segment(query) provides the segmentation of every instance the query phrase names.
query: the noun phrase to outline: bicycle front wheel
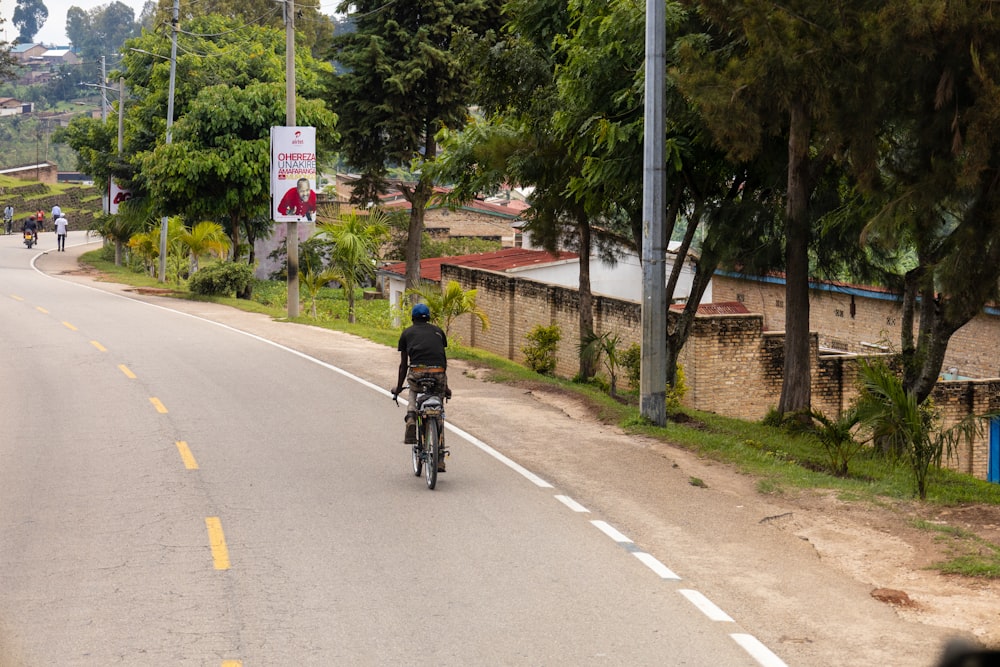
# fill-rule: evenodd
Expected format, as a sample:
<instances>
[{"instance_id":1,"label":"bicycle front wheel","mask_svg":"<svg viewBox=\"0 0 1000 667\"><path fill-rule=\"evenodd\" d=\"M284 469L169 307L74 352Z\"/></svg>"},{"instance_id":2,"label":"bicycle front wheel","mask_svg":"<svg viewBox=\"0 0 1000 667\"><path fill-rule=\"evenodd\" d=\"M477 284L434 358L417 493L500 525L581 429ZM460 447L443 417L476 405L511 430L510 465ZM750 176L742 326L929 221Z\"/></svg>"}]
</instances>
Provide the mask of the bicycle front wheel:
<instances>
[{"instance_id":1,"label":"bicycle front wheel","mask_svg":"<svg viewBox=\"0 0 1000 667\"><path fill-rule=\"evenodd\" d=\"M427 485L429 489L433 490L436 484L440 451L438 424L434 418L428 418L425 424L425 446L426 458L424 471Z\"/></svg>"}]
</instances>

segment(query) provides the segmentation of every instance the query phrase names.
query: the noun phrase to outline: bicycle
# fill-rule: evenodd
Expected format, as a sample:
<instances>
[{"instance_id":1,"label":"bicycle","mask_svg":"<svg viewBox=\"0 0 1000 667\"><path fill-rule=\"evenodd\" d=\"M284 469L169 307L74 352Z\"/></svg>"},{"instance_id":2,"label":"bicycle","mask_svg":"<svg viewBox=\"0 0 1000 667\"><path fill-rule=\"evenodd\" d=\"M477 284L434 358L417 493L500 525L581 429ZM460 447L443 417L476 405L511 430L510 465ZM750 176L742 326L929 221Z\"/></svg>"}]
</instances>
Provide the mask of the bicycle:
<instances>
[{"instance_id":1,"label":"bicycle","mask_svg":"<svg viewBox=\"0 0 1000 667\"><path fill-rule=\"evenodd\" d=\"M415 413L416 417L416 432L417 442L412 445L411 455L413 472L418 478L423 470L428 489L434 490L436 484L439 465L450 453L444 446L444 424L445 414L444 405L446 398L439 388L437 379L432 376L415 380L419 388L416 399ZM394 394L393 398L398 406L398 395ZM409 389L408 384L401 389Z\"/></svg>"}]
</instances>

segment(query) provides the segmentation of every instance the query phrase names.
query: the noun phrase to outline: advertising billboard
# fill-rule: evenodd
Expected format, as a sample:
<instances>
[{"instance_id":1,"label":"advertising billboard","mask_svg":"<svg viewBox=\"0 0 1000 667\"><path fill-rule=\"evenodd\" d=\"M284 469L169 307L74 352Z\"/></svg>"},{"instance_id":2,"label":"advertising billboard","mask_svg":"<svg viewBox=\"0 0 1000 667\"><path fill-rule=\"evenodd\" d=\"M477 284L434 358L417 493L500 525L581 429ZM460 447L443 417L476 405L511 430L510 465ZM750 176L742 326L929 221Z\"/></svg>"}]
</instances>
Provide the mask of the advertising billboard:
<instances>
[{"instance_id":1,"label":"advertising billboard","mask_svg":"<svg viewBox=\"0 0 1000 667\"><path fill-rule=\"evenodd\" d=\"M316 172L315 127L271 127L271 185L272 219L277 222L315 221L316 208Z\"/></svg>"}]
</instances>

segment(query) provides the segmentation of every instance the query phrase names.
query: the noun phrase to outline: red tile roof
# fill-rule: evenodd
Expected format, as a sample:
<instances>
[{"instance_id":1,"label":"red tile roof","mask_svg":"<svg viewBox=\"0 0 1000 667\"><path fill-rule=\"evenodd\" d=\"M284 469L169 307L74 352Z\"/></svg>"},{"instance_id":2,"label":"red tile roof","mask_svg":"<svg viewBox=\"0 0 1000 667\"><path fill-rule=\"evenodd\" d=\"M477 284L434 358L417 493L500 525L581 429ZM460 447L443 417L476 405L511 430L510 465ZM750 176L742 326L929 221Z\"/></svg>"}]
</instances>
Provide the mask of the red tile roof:
<instances>
[{"instance_id":1,"label":"red tile roof","mask_svg":"<svg viewBox=\"0 0 1000 667\"><path fill-rule=\"evenodd\" d=\"M743 303L734 301L732 302L705 303L698 305L697 314L702 315L716 315L747 314L750 312ZM679 312L683 310L686 305L682 303L670 305L671 310Z\"/></svg>"},{"instance_id":2,"label":"red tile roof","mask_svg":"<svg viewBox=\"0 0 1000 667\"><path fill-rule=\"evenodd\" d=\"M523 267L549 264L554 262L579 259L578 253L564 252L549 253L545 251L516 248L507 248L496 252L426 259L421 261L420 278L433 281L441 281L441 265L446 264L464 267L502 272ZM382 270L399 275L405 275L405 261L385 266Z\"/></svg>"}]
</instances>

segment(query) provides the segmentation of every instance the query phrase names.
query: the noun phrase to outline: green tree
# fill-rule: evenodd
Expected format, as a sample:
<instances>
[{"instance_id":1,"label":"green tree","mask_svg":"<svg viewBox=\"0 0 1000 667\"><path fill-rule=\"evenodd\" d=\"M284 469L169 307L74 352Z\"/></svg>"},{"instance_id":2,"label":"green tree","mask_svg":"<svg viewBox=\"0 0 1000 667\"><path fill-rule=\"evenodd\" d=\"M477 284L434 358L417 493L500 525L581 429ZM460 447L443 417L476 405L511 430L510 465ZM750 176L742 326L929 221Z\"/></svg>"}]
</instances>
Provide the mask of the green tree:
<instances>
[{"instance_id":1,"label":"green tree","mask_svg":"<svg viewBox=\"0 0 1000 667\"><path fill-rule=\"evenodd\" d=\"M42 0L17 0L11 21L18 30L17 42L21 44L33 44L34 37L42 28L48 16L48 10Z\"/></svg>"},{"instance_id":2,"label":"green tree","mask_svg":"<svg viewBox=\"0 0 1000 667\"><path fill-rule=\"evenodd\" d=\"M553 125L553 117L559 110L555 74L561 62L555 40L567 32L569 19L566 5L555 0L540 3L516 0L505 5L504 13L509 19L502 31L488 33L483 40L461 42L465 70L478 73L472 98L487 117L458 134L444 129L438 134L445 149L440 165L431 165L428 170L437 177L455 184L451 199L461 203L508 182L534 187L530 209L524 214L533 241L551 251L570 248L579 252L578 290L580 301L578 310L581 341L593 331L593 297L590 281L593 220L603 212L594 208L592 199L579 199L571 190L571 183L580 176L584 165ZM587 379L595 371L590 359L581 355L579 375Z\"/></svg>"},{"instance_id":3,"label":"green tree","mask_svg":"<svg viewBox=\"0 0 1000 667\"><path fill-rule=\"evenodd\" d=\"M0 82L8 80L12 80L16 78L16 74L17 60L10 54L11 45L4 40L0 40ZM5 23L4 19L0 16L0 27Z\"/></svg>"},{"instance_id":4,"label":"green tree","mask_svg":"<svg viewBox=\"0 0 1000 667\"><path fill-rule=\"evenodd\" d=\"M413 0L403 3L384 3L380 0L364 0L341 4L341 11L351 10L356 31L334 37L334 46L329 57L343 70L328 78L331 105L340 115L341 148L345 161L361 175L352 196L355 203L366 204L377 201L378 196L390 183L399 188L410 205L406 252L406 286L412 289L419 285L419 266L425 209L431 197L433 182L423 166L437 158L438 149L435 135L442 127L458 128L466 123L469 73L458 60L452 46L458 34L478 34L497 21L499 0ZM395 180L388 177L390 167L408 167L413 177Z\"/></svg>"},{"instance_id":5,"label":"green tree","mask_svg":"<svg viewBox=\"0 0 1000 667\"><path fill-rule=\"evenodd\" d=\"M66 34L81 59L93 63L100 60L101 56L117 52L127 39L138 36L141 29L132 8L119 0L85 10L76 6L69 7L66 16Z\"/></svg>"},{"instance_id":6,"label":"green tree","mask_svg":"<svg viewBox=\"0 0 1000 667\"><path fill-rule=\"evenodd\" d=\"M418 297L420 301L427 305L431 313L431 319L439 324L446 334L450 334L450 326L457 317L465 314L469 314L478 319L483 330L489 328L489 319L486 313L476 304L477 289L463 291L460 284L456 281L450 281L442 288L426 286L409 292Z\"/></svg>"},{"instance_id":7,"label":"green tree","mask_svg":"<svg viewBox=\"0 0 1000 667\"><path fill-rule=\"evenodd\" d=\"M903 363L903 386L922 402L929 396L938 377L951 336L1000 296L1000 137L1000 56L992 46L1000 36L1000 27L986 2L950 4L937 8L902 0L888 3L873 31L885 40L878 45L886 55L879 71L881 85L872 86L872 109L864 125L874 129L872 143L881 148L879 160L859 163L877 211L866 230L865 241L884 247L903 247L912 258L902 266L904 288L900 338Z\"/></svg>"},{"instance_id":8,"label":"green tree","mask_svg":"<svg viewBox=\"0 0 1000 667\"><path fill-rule=\"evenodd\" d=\"M689 335L700 302L719 266L752 266L761 262L760 241L772 224L769 197L780 181L768 158L735 162L726 160L724 151L711 143L705 121L676 84L682 73L681 44L692 33L705 27L678 3L667 3L666 19L668 68L665 105L663 109L667 158L665 239L680 241L668 279L662 311L669 320L666 345L668 385L675 384L678 357ZM556 39L561 65L557 68L558 108L554 115L554 128L582 168L568 183L568 192L599 214L603 227L629 230L636 250L642 251L642 205L644 114L645 7L640 3L581 0L569 4L569 29ZM683 269L690 265L689 252L696 257L694 277L683 312L670 311Z\"/></svg>"},{"instance_id":9,"label":"green tree","mask_svg":"<svg viewBox=\"0 0 1000 667\"><path fill-rule=\"evenodd\" d=\"M270 127L285 123L285 93L284 34L273 28L241 26L237 21L217 16L203 16L191 20L180 36L171 144L165 143L169 61L149 53L167 53L162 39L148 33L127 42L121 65L131 99L126 107L124 155L121 159L108 159L107 171L133 192L135 200L151 199L158 210L193 220L211 220L223 223L232 242L234 261L254 261L242 240L266 235L270 229L268 164ZM297 54L297 123L316 127L320 152L328 149L326 142L334 140L335 115L314 97L319 91L319 72L330 67L316 62L303 50ZM88 121L77 121L81 160L110 150L106 142L85 140L97 134L88 130Z\"/></svg>"},{"instance_id":10,"label":"green tree","mask_svg":"<svg viewBox=\"0 0 1000 667\"><path fill-rule=\"evenodd\" d=\"M181 244L187 249L190 259L190 270L192 274L198 271L200 256L211 254L222 260L231 247L231 243L221 225L215 222L203 221L181 232L179 238Z\"/></svg>"},{"instance_id":11,"label":"green tree","mask_svg":"<svg viewBox=\"0 0 1000 667\"><path fill-rule=\"evenodd\" d=\"M887 452L902 457L912 471L918 497L923 500L927 495L932 467L940 467L943 457L952 453L962 441L967 442L977 435L981 435L984 416L970 415L948 429L938 429L939 417L930 405L922 402L914 392L906 389L900 377L883 362L862 360L860 366L861 393L853 409L858 420L868 431L873 441Z\"/></svg>"},{"instance_id":12,"label":"green tree","mask_svg":"<svg viewBox=\"0 0 1000 667\"><path fill-rule=\"evenodd\" d=\"M365 280L374 278L376 269L375 261L382 243L388 236L388 224L384 215L376 209L367 215L351 212L332 222L319 224L316 234L330 244L330 267L337 276L343 288L348 301L348 322L355 323L355 289Z\"/></svg>"},{"instance_id":13,"label":"green tree","mask_svg":"<svg viewBox=\"0 0 1000 667\"><path fill-rule=\"evenodd\" d=\"M617 397L617 383L620 370L623 366L625 350L620 349L621 337L617 332L605 332L601 334L591 334L585 344L581 345L579 349L580 354L590 356L594 363L602 362L608 374L609 380L609 392L612 397Z\"/></svg>"},{"instance_id":14,"label":"green tree","mask_svg":"<svg viewBox=\"0 0 1000 667\"><path fill-rule=\"evenodd\" d=\"M230 17L241 25L259 25L284 30L284 3L276 3L271 0L200 0L196 3L180 2L180 22L187 23L209 14ZM295 2L295 12L296 48L306 50L318 58L329 45L335 26L333 18L322 13L322 5L302 2ZM150 8L150 25L169 25L173 14L174 0L160 0Z\"/></svg>"},{"instance_id":15,"label":"green tree","mask_svg":"<svg viewBox=\"0 0 1000 667\"><path fill-rule=\"evenodd\" d=\"M809 324L809 251L815 225L820 216L815 195L832 163L846 151L849 137L858 127L859 111L867 103L874 64L865 54L872 35L866 31L873 9L861 0L840 0L824 3L802 0L786 6L758 0L735 4L721 0L700 0L694 5L710 27L694 40L701 46L687 51L684 88L705 119L716 142L738 162L775 154L769 148L777 140L784 142L784 209L781 213L784 254L786 324L782 391L778 413L798 413L807 418L811 400L811 370Z\"/></svg>"}]
</instances>

